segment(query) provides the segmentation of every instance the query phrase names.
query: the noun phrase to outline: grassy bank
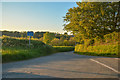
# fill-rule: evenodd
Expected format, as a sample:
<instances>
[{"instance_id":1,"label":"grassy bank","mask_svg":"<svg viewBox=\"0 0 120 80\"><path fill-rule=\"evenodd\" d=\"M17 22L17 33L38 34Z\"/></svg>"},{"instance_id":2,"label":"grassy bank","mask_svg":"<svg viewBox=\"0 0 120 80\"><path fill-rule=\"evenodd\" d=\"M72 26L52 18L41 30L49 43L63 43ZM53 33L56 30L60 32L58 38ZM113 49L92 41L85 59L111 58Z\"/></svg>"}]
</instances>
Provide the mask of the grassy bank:
<instances>
[{"instance_id":1,"label":"grassy bank","mask_svg":"<svg viewBox=\"0 0 120 80\"><path fill-rule=\"evenodd\" d=\"M28 42L29 44L29 40L26 40L22 39L24 40L20 39L22 40L17 39L7 38L3 38L2 41L2 62L7 62L16 61L28 59L37 57L49 55L53 53L53 48L51 46L47 45L40 41L31 40L31 44L29 48Z\"/></svg>"},{"instance_id":2,"label":"grassy bank","mask_svg":"<svg viewBox=\"0 0 120 80\"><path fill-rule=\"evenodd\" d=\"M5 37L2 39L2 61L3 63L8 62L17 61L29 59L38 57L42 56L46 56L52 54L56 52L68 51L73 50L71 47L67 48L69 47L65 48L67 47L54 47L47 45L40 41L35 40L31 40L31 44L29 48L29 40L25 39L16 39Z\"/></svg>"},{"instance_id":3,"label":"grassy bank","mask_svg":"<svg viewBox=\"0 0 120 80\"><path fill-rule=\"evenodd\" d=\"M112 45L114 44L104 45L90 46L87 47L83 45L76 45L75 48L75 53L83 55L87 55L96 56L102 56L115 57L120 57L118 54L118 47L120 47L120 45L118 46L117 42L116 44Z\"/></svg>"}]
</instances>

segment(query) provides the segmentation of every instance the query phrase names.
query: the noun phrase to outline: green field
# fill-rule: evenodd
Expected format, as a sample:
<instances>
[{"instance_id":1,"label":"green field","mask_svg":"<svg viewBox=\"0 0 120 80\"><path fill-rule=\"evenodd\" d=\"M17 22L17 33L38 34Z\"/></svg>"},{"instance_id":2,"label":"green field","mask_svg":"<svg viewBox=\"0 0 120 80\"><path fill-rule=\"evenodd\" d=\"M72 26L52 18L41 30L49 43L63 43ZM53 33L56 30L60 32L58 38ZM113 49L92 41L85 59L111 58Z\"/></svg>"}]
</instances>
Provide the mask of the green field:
<instances>
[{"instance_id":1,"label":"green field","mask_svg":"<svg viewBox=\"0 0 120 80\"><path fill-rule=\"evenodd\" d=\"M16 61L29 59L38 57L43 56L49 55L54 53L57 52L66 51L70 51L74 49L70 47L69 49L67 46L67 49L64 45L64 47L53 47L49 45L47 45L40 41L35 40L31 40L31 44L29 48L29 40L23 39L16 39L5 37L2 39L2 61L3 63L7 62Z\"/></svg>"}]
</instances>

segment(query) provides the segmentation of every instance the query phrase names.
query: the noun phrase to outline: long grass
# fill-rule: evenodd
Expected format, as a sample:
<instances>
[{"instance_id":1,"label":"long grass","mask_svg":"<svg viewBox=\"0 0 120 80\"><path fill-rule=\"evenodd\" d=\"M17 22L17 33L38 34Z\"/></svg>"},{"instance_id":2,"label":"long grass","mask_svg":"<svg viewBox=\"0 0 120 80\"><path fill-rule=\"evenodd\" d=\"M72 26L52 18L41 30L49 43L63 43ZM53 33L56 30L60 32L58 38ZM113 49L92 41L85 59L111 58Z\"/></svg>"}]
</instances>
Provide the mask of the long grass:
<instances>
[{"instance_id":1,"label":"long grass","mask_svg":"<svg viewBox=\"0 0 120 80\"><path fill-rule=\"evenodd\" d=\"M58 52L69 51L73 50L73 49L72 47L68 47L68 46L66 47L64 46L60 47L62 46L57 47L53 47L49 45L47 45L40 41L36 40L31 40L31 44L29 47L29 40L25 39L17 39L6 37L5 36L2 40L2 61L3 63L17 61L29 59L38 57L45 56Z\"/></svg>"},{"instance_id":2,"label":"long grass","mask_svg":"<svg viewBox=\"0 0 120 80\"><path fill-rule=\"evenodd\" d=\"M7 62L16 61L28 59L37 57L49 55L53 53L53 47L45 44L43 42L39 41L31 40L31 44L30 46L28 45L29 41L27 40L16 39L8 38L3 38L2 41L2 62Z\"/></svg>"}]
</instances>

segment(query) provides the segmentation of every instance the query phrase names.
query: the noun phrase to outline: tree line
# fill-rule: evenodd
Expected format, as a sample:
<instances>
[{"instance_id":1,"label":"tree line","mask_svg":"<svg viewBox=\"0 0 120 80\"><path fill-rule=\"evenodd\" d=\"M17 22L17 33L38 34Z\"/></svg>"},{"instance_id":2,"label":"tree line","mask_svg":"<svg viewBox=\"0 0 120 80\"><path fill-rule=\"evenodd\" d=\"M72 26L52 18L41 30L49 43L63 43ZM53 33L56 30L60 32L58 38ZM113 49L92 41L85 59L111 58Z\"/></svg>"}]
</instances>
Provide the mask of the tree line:
<instances>
[{"instance_id":1,"label":"tree line","mask_svg":"<svg viewBox=\"0 0 120 80\"><path fill-rule=\"evenodd\" d=\"M73 35L68 35L66 31L64 34L49 32L34 32L34 34L32 38L32 39L36 38L34 39L38 38L36 39L39 40L45 43L46 44L54 46L74 46L76 41L75 40ZM22 38L26 38L27 40L28 36L27 35L27 31L22 32L16 31L0 31L2 32L2 36L3 35L11 37Z\"/></svg>"}]
</instances>

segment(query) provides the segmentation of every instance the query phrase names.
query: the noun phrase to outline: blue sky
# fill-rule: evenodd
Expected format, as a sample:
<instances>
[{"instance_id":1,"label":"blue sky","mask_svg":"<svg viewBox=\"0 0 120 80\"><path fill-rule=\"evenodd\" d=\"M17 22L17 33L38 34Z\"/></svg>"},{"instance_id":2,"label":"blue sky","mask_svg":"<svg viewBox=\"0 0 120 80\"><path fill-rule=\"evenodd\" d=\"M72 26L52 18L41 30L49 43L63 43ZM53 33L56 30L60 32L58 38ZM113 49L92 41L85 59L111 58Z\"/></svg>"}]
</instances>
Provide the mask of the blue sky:
<instances>
[{"instance_id":1,"label":"blue sky","mask_svg":"<svg viewBox=\"0 0 120 80\"><path fill-rule=\"evenodd\" d=\"M64 17L69 8L75 7L76 5L76 3L74 2L4 2L2 5L2 21L3 25L2 30L19 31L44 31L57 32L62 33L64 32L63 27L64 22L63 21L63 15Z\"/></svg>"}]
</instances>

